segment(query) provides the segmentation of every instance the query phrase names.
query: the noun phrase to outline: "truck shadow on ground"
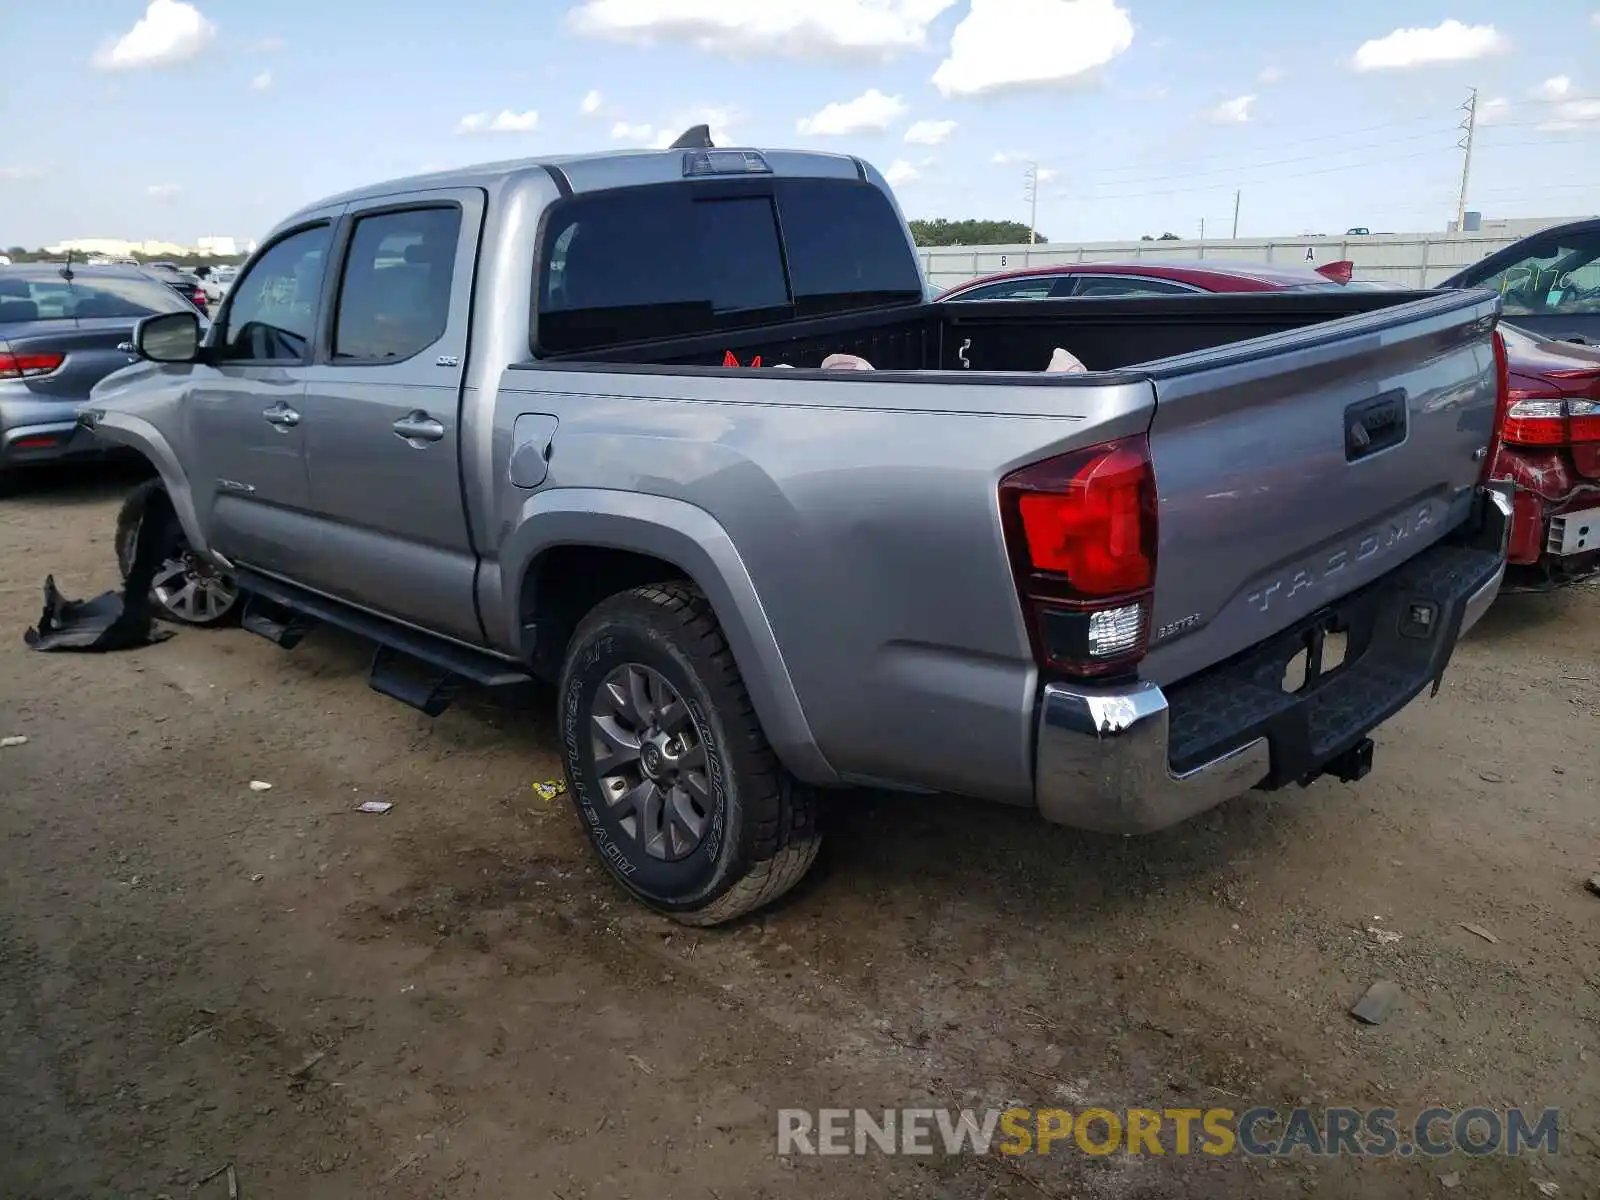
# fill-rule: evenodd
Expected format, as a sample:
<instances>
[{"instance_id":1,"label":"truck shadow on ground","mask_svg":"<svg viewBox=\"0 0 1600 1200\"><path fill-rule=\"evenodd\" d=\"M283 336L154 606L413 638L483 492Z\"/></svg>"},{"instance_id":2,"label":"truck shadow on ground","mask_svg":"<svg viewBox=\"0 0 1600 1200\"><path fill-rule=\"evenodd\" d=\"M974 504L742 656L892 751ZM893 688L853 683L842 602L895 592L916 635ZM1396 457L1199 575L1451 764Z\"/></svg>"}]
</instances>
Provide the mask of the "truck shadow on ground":
<instances>
[{"instance_id":1,"label":"truck shadow on ground","mask_svg":"<svg viewBox=\"0 0 1600 1200\"><path fill-rule=\"evenodd\" d=\"M1514 592L1501 595L1465 640L1466 645L1500 643L1579 619L1581 614L1600 602L1600 587L1592 580L1543 591Z\"/></svg>"},{"instance_id":2,"label":"truck shadow on ground","mask_svg":"<svg viewBox=\"0 0 1600 1200\"><path fill-rule=\"evenodd\" d=\"M824 849L816 867L795 891L767 912L774 915L835 899L906 892L946 893L996 915L1048 907L1059 913L1149 902L1174 887L1222 880L1241 864L1295 839L1305 793L1293 792L1278 800L1256 794L1240 798L1167 831L1135 837L1101 835L1049 825L1035 811L949 795L915 795L863 789L826 792L822 808ZM555 691L548 685L532 683L495 692L468 687L430 729L455 752L513 756L530 777L560 777L560 754L555 735ZM365 688L373 651L370 643L337 629L319 628L283 660L287 677ZM542 853L537 845L506 847L506 870L518 871L517 860Z\"/></svg>"}]
</instances>

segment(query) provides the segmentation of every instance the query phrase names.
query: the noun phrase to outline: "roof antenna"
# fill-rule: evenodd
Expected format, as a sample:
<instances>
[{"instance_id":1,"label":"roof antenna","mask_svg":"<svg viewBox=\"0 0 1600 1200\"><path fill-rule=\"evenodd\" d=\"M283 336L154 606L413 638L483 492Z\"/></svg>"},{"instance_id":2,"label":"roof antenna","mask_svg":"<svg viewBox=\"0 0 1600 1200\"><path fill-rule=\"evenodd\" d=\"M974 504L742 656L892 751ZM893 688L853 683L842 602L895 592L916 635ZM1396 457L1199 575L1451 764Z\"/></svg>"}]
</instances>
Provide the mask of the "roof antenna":
<instances>
[{"instance_id":1,"label":"roof antenna","mask_svg":"<svg viewBox=\"0 0 1600 1200\"><path fill-rule=\"evenodd\" d=\"M73 251L70 247L66 253L66 258L65 263L59 273L61 277L70 283L74 277L72 269L72 259Z\"/></svg>"},{"instance_id":2,"label":"roof antenna","mask_svg":"<svg viewBox=\"0 0 1600 1200\"><path fill-rule=\"evenodd\" d=\"M702 124L689 128L670 145L668 149L705 149L714 148L710 135L709 125Z\"/></svg>"}]
</instances>

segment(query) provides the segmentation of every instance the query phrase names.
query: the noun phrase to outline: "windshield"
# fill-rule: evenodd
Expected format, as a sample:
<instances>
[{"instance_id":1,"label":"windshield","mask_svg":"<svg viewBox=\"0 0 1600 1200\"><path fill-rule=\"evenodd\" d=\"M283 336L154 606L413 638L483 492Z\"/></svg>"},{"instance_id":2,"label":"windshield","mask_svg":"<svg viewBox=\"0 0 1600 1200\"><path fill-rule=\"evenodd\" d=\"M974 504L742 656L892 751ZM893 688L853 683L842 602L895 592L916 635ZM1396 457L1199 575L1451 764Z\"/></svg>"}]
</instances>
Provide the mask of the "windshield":
<instances>
[{"instance_id":1,"label":"windshield","mask_svg":"<svg viewBox=\"0 0 1600 1200\"><path fill-rule=\"evenodd\" d=\"M171 289L156 281L130 276L93 276L77 275L72 280L0 278L0 324L16 324L35 321L107 318L137 319L158 313L192 311L189 305Z\"/></svg>"}]
</instances>

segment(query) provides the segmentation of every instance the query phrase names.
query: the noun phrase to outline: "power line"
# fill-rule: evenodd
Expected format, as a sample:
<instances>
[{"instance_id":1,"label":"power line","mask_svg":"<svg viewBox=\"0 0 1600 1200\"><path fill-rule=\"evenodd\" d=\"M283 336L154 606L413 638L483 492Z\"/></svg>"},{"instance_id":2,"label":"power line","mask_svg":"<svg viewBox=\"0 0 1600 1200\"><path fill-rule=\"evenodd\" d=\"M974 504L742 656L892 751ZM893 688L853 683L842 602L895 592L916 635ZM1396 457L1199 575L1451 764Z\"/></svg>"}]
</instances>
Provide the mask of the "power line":
<instances>
[{"instance_id":1,"label":"power line","mask_svg":"<svg viewBox=\"0 0 1600 1200\"><path fill-rule=\"evenodd\" d=\"M1168 175L1106 181L1111 185L1139 185L1167 180L1181 180L1220 175L1231 176L1242 171L1251 171L1306 162L1324 162L1330 157L1371 149L1385 149L1394 145L1443 137L1449 130L1437 130L1425 133L1312 154L1262 162L1246 163L1235 166L1202 171L1191 171Z\"/></svg>"},{"instance_id":2,"label":"power line","mask_svg":"<svg viewBox=\"0 0 1600 1200\"><path fill-rule=\"evenodd\" d=\"M1193 188L1167 188L1141 192L1106 194L1081 194L1073 191L1061 190L1057 195L1094 202L1118 199L1129 199L1150 196L1184 195L1198 192L1231 190L1235 185L1243 186L1346 173L1366 167L1438 156L1448 148L1442 147L1437 149L1408 155L1392 156L1366 163L1346 164L1320 170L1282 174L1256 179L1243 179Z\"/></svg>"}]
</instances>

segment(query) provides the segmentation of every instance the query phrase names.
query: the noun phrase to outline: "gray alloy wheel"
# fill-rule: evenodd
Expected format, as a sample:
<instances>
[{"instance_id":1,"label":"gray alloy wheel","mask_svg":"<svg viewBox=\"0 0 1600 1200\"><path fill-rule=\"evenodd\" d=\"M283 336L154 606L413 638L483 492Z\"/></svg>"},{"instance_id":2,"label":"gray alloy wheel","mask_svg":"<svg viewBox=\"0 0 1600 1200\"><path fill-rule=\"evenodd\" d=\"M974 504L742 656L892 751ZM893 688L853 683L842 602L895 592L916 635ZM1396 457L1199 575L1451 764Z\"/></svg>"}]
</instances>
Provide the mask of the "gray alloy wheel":
<instances>
[{"instance_id":1,"label":"gray alloy wheel","mask_svg":"<svg viewBox=\"0 0 1600 1200\"><path fill-rule=\"evenodd\" d=\"M195 625L214 624L228 617L239 601L239 590L231 579L182 545L164 559L153 580L151 592L163 616L180 623Z\"/></svg>"},{"instance_id":2,"label":"gray alloy wheel","mask_svg":"<svg viewBox=\"0 0 1600 1200\"><path fill-rule=\"evenodd\" d=\"M650 857L665 862L678 862L699 847L714 809L703 734L684 699L657 670L631 661L613 669L596 691L589 710L595 767L603 797L617 826Z\"/></svg>"},{"instance_id":3,"label":"gray alloy wheel","mask_svg":"<svg viewBox=\"0 0 1600 1200\"><path fill-rule=\"evenodd\" d=\"M155 574L150 593L158 617L179 624L200 627L223 625L236 617L241 606L241 592L235 579L192 551L157 479L141 484L126 499L117 519L115 550L121 575L125 581L130 573L147 516L160 524L158 549L161 561Z\"/></svg>"}]
</instances>

